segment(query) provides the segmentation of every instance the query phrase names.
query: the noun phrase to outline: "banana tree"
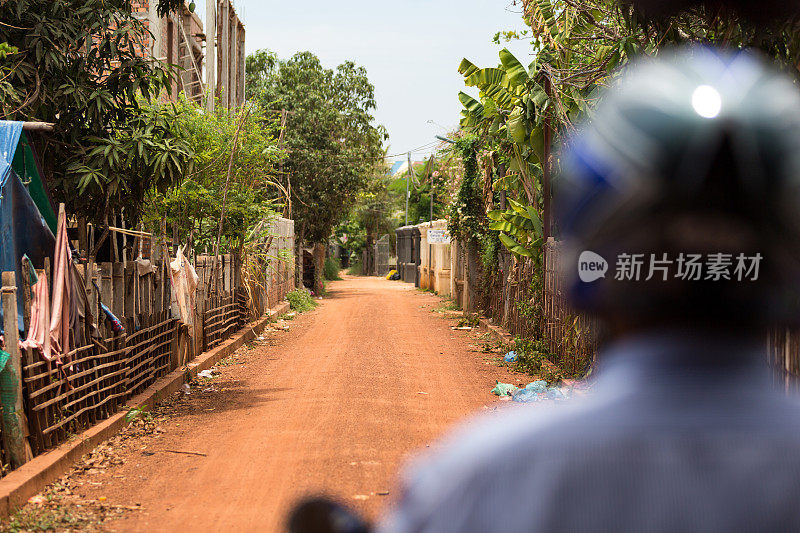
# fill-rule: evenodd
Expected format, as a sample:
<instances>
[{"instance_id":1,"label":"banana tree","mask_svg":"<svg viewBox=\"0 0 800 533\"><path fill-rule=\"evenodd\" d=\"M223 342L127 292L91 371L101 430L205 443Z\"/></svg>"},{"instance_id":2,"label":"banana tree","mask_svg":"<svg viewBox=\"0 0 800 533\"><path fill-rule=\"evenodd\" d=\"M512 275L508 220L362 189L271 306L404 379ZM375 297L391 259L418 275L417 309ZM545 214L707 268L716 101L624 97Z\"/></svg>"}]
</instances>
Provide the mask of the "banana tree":
<instances>
[{"instance_id":1,"label":"banana tree","mask_svg":"<svg viewBox=\"0 0 800 533\"><path fill-rule=\"evenodd\" d=\"M628 57L638 52L637 34L630 35L624 29L634 25L617 17L610 0L584 0L598 5L598 9L586 11L573 6L573 0L531 0L525 3L527 20L531 28L536 57L527 68L507 48L499 52L500 63L497 67L480 68L465 58L458 67L466 86L478 88L477 99L462 91L459 98L463 106L461 125L463 129L480 133L502 157L507 172L498 176L494 183L495 191L504 191L517 201L517 210L512 204L502 216L495 211L491 228L501 231L501 242L518 256L542 243L536 240L549 237L549 173L554 162L549 153L552 138L572 129L574 120L588 112L599 88ZM528 224L540 227L535 239L512 242L517 232L503 232L499 228L525 216L519 209L533 214ZM520 231L531 231L519 224Z\"/></svg>"},{"instance_id":2,"label":"banana tree","mask_svg":"<svg viewBox=\"0 0 800 533\"><path fill-rule=\"evenodd\" d=\"M507 199L510 207L506 211L494 210L487 213L488 218L492 221L489 225L489 230L499 231L499 238L503 245L517 256L537 259L543 239L543 228L541 219L536 209L531 205L526 206L512 199Z\"/></svg>"}]
</instances>

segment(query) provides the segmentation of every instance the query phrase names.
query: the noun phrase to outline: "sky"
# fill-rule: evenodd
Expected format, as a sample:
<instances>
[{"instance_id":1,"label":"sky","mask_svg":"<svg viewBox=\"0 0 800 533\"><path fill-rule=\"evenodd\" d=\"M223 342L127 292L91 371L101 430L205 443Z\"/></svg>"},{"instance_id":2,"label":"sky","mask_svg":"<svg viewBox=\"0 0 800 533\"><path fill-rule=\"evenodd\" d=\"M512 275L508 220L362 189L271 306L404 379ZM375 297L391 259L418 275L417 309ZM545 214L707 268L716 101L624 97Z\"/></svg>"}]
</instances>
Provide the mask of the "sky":
<instances>
[{"instance_id":1,"label":"sky","mask_svg":"<svg viewBox=\"0 0 800 533\"><path fill-rule=\"evenodd\" d=\"M521 16L521 0L484 0L345 0L338 2L327 0L280 1L234 0L235 7L246 27L246 53L267 47L285 59L299 51L307 50L316 54L326 68L332 68L348 59L367 69L368 77L375 87L377 107L374 113L377 123L385 126L389 134L389 154L403 153L435 142L435 136L457 128L462 107L457 96L460 89L477 97L477 90L464 87L463 78L456 69L464 56L480 67L490 67L498 65L498 53L505 45L527 66L532 60L529 44L523 41L495 45L491 39L497 31L525 28ZM412 153L413 160L421 160L432 151L430 147ZM197 1L197 13L204 17L206 3Z\"/></svg>"}]
</instances>

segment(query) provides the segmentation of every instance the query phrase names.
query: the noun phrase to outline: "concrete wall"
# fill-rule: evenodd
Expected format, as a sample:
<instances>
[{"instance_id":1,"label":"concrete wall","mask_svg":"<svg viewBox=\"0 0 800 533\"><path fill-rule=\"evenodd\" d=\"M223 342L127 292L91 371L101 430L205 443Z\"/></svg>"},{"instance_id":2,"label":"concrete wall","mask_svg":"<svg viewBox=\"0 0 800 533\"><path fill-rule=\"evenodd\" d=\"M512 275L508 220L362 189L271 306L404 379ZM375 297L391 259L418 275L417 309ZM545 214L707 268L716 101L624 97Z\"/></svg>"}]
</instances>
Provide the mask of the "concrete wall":
<instances>
[{"instance_id":1,"label":"concrete wall","mask_svg":"<svg viewBox=\"0 0 800 533\"><path fill-rule=\"evenodd\" d=\"M428 244L427 229L447 229L447 220L439 220L431 223L424 223L417 226L420 231L420 264L419 269L420 289L431 289L438 294L449 297L451 293L451 244Z\"/></svg>"},{"instance_id":2,"label":"concrete wall","mask_svg":"<svg viewBox=\"0 0 800 533\"><path fill-rule=\"evenodd\" d=\"M217 9L217 25L216 29L217 43L217 61L216 94L222 106L228 108L234 108L240 106L244 103L245 59L245 29L234 8L229 0L220 0Z\"/></svg>"}]
</instances>

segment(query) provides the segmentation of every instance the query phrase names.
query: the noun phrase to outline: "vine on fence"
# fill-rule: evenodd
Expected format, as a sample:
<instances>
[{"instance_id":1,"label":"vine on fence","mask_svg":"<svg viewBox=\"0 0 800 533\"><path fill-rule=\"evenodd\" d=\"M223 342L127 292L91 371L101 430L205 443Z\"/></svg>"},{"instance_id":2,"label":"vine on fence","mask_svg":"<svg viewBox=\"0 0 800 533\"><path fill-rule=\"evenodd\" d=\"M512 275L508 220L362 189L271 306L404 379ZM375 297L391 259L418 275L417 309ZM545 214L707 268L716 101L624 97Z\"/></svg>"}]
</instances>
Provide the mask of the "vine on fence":
<instances>
[{"instance_id":1,"label":"vine on fence","mask_svg":"<svg viewBox=\"0 0 800 533\"><path fill-rule=\"evenodd\" d=\"M454 148L461 155L464 171L463 178L455 198L450 208L448 227L450 234L465 242L480 241L486 231L485 222L485 214L479 186L479 170L477 158L477 149L480 142L478 136L465 136L457 141Z\"/></svg>"}]
</instances>

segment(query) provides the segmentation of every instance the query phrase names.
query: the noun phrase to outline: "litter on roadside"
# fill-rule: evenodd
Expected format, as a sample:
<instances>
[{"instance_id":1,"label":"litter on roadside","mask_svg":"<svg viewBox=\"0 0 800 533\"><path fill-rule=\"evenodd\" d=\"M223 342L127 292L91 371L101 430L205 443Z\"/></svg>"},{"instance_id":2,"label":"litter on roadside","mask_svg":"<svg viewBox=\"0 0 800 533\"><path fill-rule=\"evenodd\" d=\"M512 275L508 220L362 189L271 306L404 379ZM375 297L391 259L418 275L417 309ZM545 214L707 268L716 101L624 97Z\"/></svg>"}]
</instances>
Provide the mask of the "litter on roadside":
<instances>
[{"instance_id":1,"label":"litter on roadside","mask_svg":"<svg viewBox=\"0 0 800 533\"><path fill-rule=\"evenodd\" d=\"M512 350L505 354L504 359L505 362L508 363L516 362L518 358L518 356L516 352Z\"/></svg>"},{"instance_id":2,"label":"litter on roadside","mask_svg":"<svg viewBox=\"0 0 800 533\"><path fill-rule=\"evenodd\" d=\"M525 388L533 391L539 393L545 392L547 388L547 382L544 380L538 380L528 384Z\"/></svg>"},{"instance_id":3,"label":"litter on roadside","mask_svg":"<svg viewBox=\"0 0 800 533\"><path fill-rule=\"evenodd\" d=\"M215 377L215 374L213 369L209 369L201 371L197 374L198 377L208 379Z\"/></svg>"},{"instance_id":4,"label":"litter on roadside","mask_svg":"<svg viewBox=\"0 0 800 533\"><path fill-rule=\"evenodd\" d=\"M471 330L474 329L470 326L455 326L450 329L459 330Z\"/></svg>"},{"instance_id":5,"label":"litter on roadside","mask_svg":"<svg viewBox=\"0 0 800 533\"><path fill-rule=\"evenodd\" d=\"M523 388L516 391L512 394L512 400L516 402L527 403L532 402L536 402L540 400L539 393L531 389Z\"/></svg>"},{"instance_id":6,"label":"litter on roadside","mask_svg":"<svg viewBox=\"0 0 800 533\"><path fill-rule=\"evenodd\" d=\"M34 505L38 506L42 506L47 503L47 499L41 494L38 494L28 499L28 503Z\"/></svg>"},{"instance_id":7,"label":"litter on roadside","mask_svg":"<svg viewBox=\"0 0 800 533\"><path fill-rule=\"evenodd\" d=\"M490 392L501 397L511 396L518 388L511 384L500 383L498 380L495 387Z\"/></svg>"},{"instance_id":8,"label":"litter on roadside","mask_svg":"<svg viewBox=\"0 0 800 533\"><path fill-rule=\"evenodd\" d=\"M569 398L569 389L565 387L558 387L554 386L548 387L546 381L542 380L538 380L531 383L524 388L518 390L512 393L512 400L516 402L525 403L537 402L544 400L565 400Z\"/></svg>"}]
</instances>

